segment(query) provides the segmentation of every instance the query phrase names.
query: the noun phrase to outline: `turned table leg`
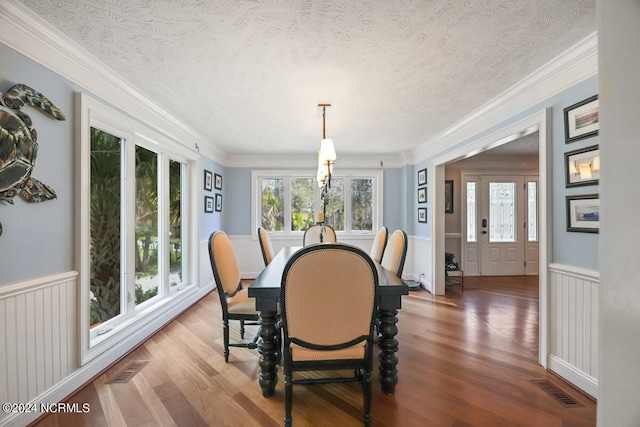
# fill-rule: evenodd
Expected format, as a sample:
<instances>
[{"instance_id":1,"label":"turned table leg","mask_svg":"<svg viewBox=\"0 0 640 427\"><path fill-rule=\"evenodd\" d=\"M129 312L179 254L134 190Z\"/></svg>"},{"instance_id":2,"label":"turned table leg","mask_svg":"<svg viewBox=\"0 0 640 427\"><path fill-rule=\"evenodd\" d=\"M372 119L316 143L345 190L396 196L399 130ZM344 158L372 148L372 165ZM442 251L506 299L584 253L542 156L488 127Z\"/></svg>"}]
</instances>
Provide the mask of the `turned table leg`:
<instances>
[{"instance_id":1,"label":"turned table leg","mask_svg":"<svg viewBox=\"0 0 640 427\"><path fill-rule=\"evenodd\" d=\"M379 379L381 384L382 390L385 394L393 394L398 380L398 374L397 366L398 360L396 354L398 350L398 342L396 338L398 331L396 324L398 320L397 317L398 309L379 309L379 316L380 324L378 344L381 351L379 355Z\"/></svg>"},{"instance_id":2,"label":"turned table leg","mask_svg":"<svg viewBox=\"0 0 640 427\"><path fill-rule=\"evenodd\" d=\"M277 336L278 332L277 323L277 316L276 312L260 312L260 320L261 330L260 332L261 340L258 346L258 350L260 354L259 364L260 368L259 377L259 383L261 387L263 396L268 397L274 395L278 377L278 358L279 348Z\"/></svg>"}]
</instances>

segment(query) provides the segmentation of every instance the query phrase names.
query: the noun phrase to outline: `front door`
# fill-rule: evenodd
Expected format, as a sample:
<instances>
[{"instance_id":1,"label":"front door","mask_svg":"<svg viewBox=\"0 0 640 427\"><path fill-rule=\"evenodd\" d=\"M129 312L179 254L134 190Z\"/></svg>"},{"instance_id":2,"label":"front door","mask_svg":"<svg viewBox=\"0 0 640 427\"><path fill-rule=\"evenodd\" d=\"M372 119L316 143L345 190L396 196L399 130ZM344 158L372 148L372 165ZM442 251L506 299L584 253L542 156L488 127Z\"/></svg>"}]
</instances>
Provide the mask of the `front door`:
<instances>
[{"instance_id":1,"label":"front door","mask_svg":"<svg viewBox=\"0 0 640 427\"><path fill-rule=\"evenodd\" d=\"M537 195L537 176L509 175L467 175L465 179L465 220L464 263L465 274L489 276L538 274Z\"/></svg>"},{"instance_id":2,"label":"front door","mask_svg":"<svg viewBox=\"0 0 640 427\"><path fill-rule=\"evenodd\" d=\"M482 195L480 229L481 253L481 267L482 275L494 276L503 275L524 275L524 226L525 222L524 209L524 178L520 176L484 176L482 184Z\"/></svg>"}]
</instances>

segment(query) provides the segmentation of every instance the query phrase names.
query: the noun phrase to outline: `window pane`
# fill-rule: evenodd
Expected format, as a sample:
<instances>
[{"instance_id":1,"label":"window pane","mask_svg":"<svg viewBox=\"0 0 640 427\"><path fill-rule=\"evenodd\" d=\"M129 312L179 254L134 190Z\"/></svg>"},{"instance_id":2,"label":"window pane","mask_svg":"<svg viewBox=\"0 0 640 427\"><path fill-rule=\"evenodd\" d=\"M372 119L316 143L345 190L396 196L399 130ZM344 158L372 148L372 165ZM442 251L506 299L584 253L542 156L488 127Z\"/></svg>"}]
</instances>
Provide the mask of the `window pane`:
<instances>
[{"instance_id":1,"label":"window pane","mask_svg":"<svg viewBox=\"0 0 640 427\"><path fill-rule=\"evenodd\" d=\"M537 201L537 182L533 181L527 183L528 195L528 241L533 242L538 241L538 224Z\"/></svg>"},{"instance_id":2,"label":"window pane","mask_svg":"<svg viewBox=\"0 0 640 427\"><path fill-rule=\"evenodd\" d=\"M314 216L314 180L311 178L293 178L291 181L291 225L292 231L298 231L305 230L315 223Z\"/></svg>"},{"instance_id":3,"label":"window pane","mask_svg":"<svg viewBox=\"0 0 640 427\"><path fill-rule=\"evenodd\" d=\"M284 230L284 179L264 178L262 181L262 189L261 226L269 231L280 231Z\"/></svg>"},{"instance_id":4,"label":"window pane","mask_svg":"<svg viewBox=\"0 0 640 427\"><path fill-rule=\"evenodd\" d=\"M182 192L183 172L187 166L170 159L169 166L170 181L169 186L169 219L170 223L169 258L170 270L169 285L174 286L179 285L182 281L183 277L182 254L183 241L182 240Z\"/></svg>"},{"instance_id":5,"label":"window pane","mask_svg":"<svg viewBox=\"0 0 640 427\"><path fill-rule=\"evenodd\" d=\"M90 240L90 324L92 328L114 317L118 316L121 312L121 272L120 268L121 254L120 232L121 228L121 159L123 142L120 138L95 128L91 128Z\"/></svg>"},{"instance_id":6,"label":"window pane","mask_svg":"<svg viewBox=\"0 0 640 427\"><path fill-rule=\"evenodd\" d=\"M467 182L467 190L466 199L467 207L466 211L467 219L467 242L477 242L477 226L476 222L477 214L476 191L476 182Z\"/></svg>"},{"instance_id":7,"label":"window pane","mask_svg":"<svg viewBox=\"0 0 640 427\"><path fill-rule=\"evenodd\" d=\"M331 178L331 187L325 197L326 208L325 217L325 222L337 231L344 231L345 227L344 223L345 201L345 180L342 178Z\"/></svg>"},{"instance_id":8,"label":"window pane","mask_svg":"<svg viewBox=\"0 0 640 427\"><path fill-rule=\"evenodd\" d=\"M351 230L373 230L373 183L372 179L351 179Z\"/></svg>"},{"instance_id":9,"label":"window pane","mask_svg":"<svg viewBox=\"0 0 640 427\"><path fill-rule=\"evenodd\" d=\"M516 242L515 226L516 200L515 196L516 186L516 182L489 182L490 200L490 231L489 238L490 242Z\"/></svg>"},{"instance_id":10,"label":"window pane","mask_svg":"<svg viewBox=\"0 0 640 427\"><path fill-rule=\"evenodd\" d=\"M136 303L140 304L158 294L158 206L158 157L156 153L136 145L136 242L136 272L135 287Z\"/></svg>"}]
</instances>

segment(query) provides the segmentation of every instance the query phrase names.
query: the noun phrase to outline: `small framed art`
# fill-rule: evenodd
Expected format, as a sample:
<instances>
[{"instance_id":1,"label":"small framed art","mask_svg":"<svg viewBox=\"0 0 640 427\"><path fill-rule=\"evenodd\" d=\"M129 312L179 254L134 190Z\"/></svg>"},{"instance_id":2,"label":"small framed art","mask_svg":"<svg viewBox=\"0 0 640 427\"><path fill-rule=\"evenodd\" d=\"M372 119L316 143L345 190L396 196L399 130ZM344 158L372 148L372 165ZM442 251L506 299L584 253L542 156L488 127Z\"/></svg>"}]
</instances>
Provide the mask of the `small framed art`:
<instances>
[{"instance_id":1,"label":"small framed art","mask_svg":"<svg viewBox=\"0 0 640 427\"><path fill-rule=\"evenodd\" d=\"M418 208L418 222L422 223L426 223L427 221L427 208Z\"/></svg>"},{"instance_id":2,"label":"small framed art","mask_svg":"<svg viewBox=\"0 0 640 427\"><path fill-rule=\"evenodd\" d=\"M427 187L423 187L418 189L418 203L426 203L427 199Z\"/></svg>"},{"instance_id":3,"label":"small framed art","mask_svg":"<svg viewBox=\"0 0 640 427\"><path fill-rule=\"evenodd\" d=\"M599 145L584 148L565 153L565 167L566 187L572 187L588 185L595 185L599 183L600 162Z\"/></svg>"},{"instance_id":4,"label":"small framed art","mask_svg":"<svg viewBox=\"0 0 640 427\"><path fill-rule=\"evenodd\" d=\"M208 191L211 191L213 187L213 175L211 171L205 170L204 171L204 189Z\"/></svg>"},{"instance_id":5,"label":"small framed art","mask_svg":"<svg viewBox=\"0 0 640 427\"><path fill-rule=\"evenodd\" d=\"M445 183L445 213L453 213L454 211L454 203L453 198L454 192L453 185L454 181L452 180L446 180Z\"/></svg>"},{"instance_id":6,"label":"small framed art","mask_svg":"<svg viewBox=\"0 0 640 427\"><path fill-rule=\"evenodd\" d=\"M427 184L427 170L426 168L421 170L418 173L418 186L424 185Z\"/></svg>"},{"instance_id":7,"label":"small framed art","mask_svg":"<svg viewBox=\"0 0 640 427\"><path fill-rule=\"evenodd\" d=\"M220 190L222 189L222 176L216 173L214 177L214 183L215 189Z\"/></svg>"},{"instance_id":8,"label":"small framed art","mask_svg":"<svg viewBox=\"0 0 640 427\"><path fill-rule=\"evenodd\" d=\"M204 201L205 204L204 209L205 213L210 213L214 212L214 201L213 197L209 196L205 196Z\"/></svg>"},{"instance_id":9,"label":"small framed art","mask_svg":"<svg viewBox=\"0 0 640 427\"><path fill-rule=\"evenodd\" d=\"M565 135L565 143L568 143L599 134L599 107L598 94L570 106L564 109Z\"/></svg>"},{"instance_id":10,"label":"small framed art","mask_svg":"<svg viewBox=\"0 0 640 427\"><path fill-rule=\"evenodd\" d=\"M222 210L222 194L216 194L215 197L215 211L221 212Z\"/></svg>"},{"instance_id":11,"label":"small framed art","mask_svg":"<svg viewBox=\"0 0 640 427\"><path fill-rule=\"evenodd\" d=\"M572 232L576 232L599 233L599 219L600 203L599 194L589 194L583 195L566 196L567 222L567 231Z\"/></svg>"}]
</instances>

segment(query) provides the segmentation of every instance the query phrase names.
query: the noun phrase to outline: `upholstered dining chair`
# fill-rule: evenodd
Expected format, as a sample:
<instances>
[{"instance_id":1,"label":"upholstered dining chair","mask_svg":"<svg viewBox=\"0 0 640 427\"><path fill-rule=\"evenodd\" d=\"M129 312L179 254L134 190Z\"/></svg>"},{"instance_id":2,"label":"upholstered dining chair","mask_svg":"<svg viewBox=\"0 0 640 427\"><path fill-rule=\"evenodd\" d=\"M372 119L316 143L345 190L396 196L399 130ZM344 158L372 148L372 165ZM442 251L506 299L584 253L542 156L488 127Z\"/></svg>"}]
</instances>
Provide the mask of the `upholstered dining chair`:
<instances>
[{"instance_id":1,"label":"upholstered dining chair","mask_svg":"<svg viewBox=\"0 0 640 427\"><path fill-rule=\"evenodd\" d=\"M402 230L395 230L389 237L381 263L382 266L388 270L394 273L401 278L404 266L408 245L406 233Z\"/></svg>"},{"instance_id":2,"label":"upholstered dining chair","mask_svg":"<svg viewBox=\"0 0 640 427\"><path fill-rule=\"evenodd\" d=\"M336 234L334 228L328 225L324 224L314 224L305 230L303 238L303 246L306 246L310 244L324 242L337 242ZM322 233L322 241L320 237Z\"/></svg>"},{"instance_id":3,"label":"upholstered dining chair","mask_svg":"<svg viewBox=\"0 0 640 427\"><path fill-rule=\"evenodd\" d=\"M379 263L381 262L386 247L388 236L388 230L384 225L377 232L369 254L373 260Z\"/></svg>"},{"instance_id":4,"label":"upholstered dining chair","mask_svg":"<svg viewBox=\"0 0 640 427\"><path fill-rule=\"evenodd\" d=\"M270 238L267 232L263 227L259 227L257 231L261 249L263 260L266 267L271 261L274 255L274 254Z\"/></svg>"},{"instance_id":5,"label":"upholstered dining chair","mask_svg":"<svg viewBox=\"0 0 640 427\"><path fill-rule=\"evenodd\" d=\"M255 308L255 298L248 298L248 290L242 287L239 267L235 250L232 243L227 234L221 231L215 231L209 238L209 249L210 261L222 307L224 350L225 363L229 361L229 347L257 348L257 341L259 337L259 330L251 342L229 342L229 320L238 320L240 324L240 338L244 339L245 325L258 325L259 315Z\"/></svg>"},{"instance_id":6,"label":"upholstered dining chair","mask_svg":"<svg viewBox=\"0 0 640 427\"><path fill-rule=\"evenodd\" d=\"M281 311L284 341L283 354L285 402L285 426L292 425L293 384L301 384L358 381L362 387L364 404L364 423L368 427L371 417L371 382L373 362L373 326L375 315L378 281L377 271L371 258L360 248L342 243L328 243L321 245L312 245L302 248L289 259L283 273L281 287ZM326 375L316 375L312 378L292 378L295 371L336 371ZM347 370L354 375L339 375L340 370Z\"/></svg>"}]
</instances>

